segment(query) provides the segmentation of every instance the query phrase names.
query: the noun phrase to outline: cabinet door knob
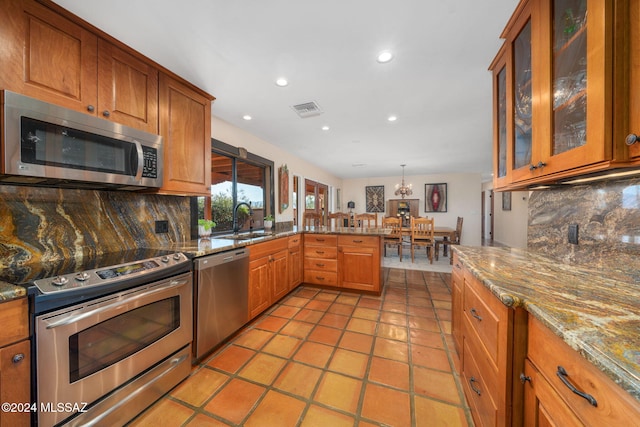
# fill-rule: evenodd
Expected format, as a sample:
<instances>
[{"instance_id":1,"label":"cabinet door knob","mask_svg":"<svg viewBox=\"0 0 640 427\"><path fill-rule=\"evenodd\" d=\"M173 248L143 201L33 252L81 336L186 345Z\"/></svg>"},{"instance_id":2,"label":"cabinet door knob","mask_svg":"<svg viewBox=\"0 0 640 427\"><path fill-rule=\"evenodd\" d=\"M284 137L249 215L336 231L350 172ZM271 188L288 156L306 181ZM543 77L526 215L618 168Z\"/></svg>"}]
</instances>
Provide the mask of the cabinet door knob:
<instances>
[{"instance_id":1,"label":"cabinet door knob","mask_svg":"<svg viewBox=\"0 0 640 427\"><path fill-rule=\"evenodd\" d=\"M88 105L87 107L87 111L92 112L96 111L95 110L95 107L92 105Z\"/></svg>"},{"instance_id":2,"label":"cabinet door knob","mask_svg":"<svg viewBox=\"0 0 640 427\"><path fill-rule=\"evenodd\" d=\"M534 171L533 170L537 169L537 166L533 165L532 163L529 167L530 171Z\"/></svg>"},{"instance_id":3,"label":"cabinet door knob","mask_svg":"<svg viewBox=\"0 0 640 427\"><path fill-rule=\"evenodd\" d=\"M19 353L15 355L14 355L12 359L12 361L15 365L16 364L22 361L24 358L25 357L23 353Z\"/></svg>"},{"instance_id":4,"label":"cabinet door knob","mask_svg":"<svg viewBox=\"0 0 640 427\"><path fill-rule=\"evenodd\" d=\"M108 117L110 116L110 112L108 110L104 110L106 111L102 111L104 112L102 113L104 117Z\"/></svg>"},{"instance_id":5,"label":"cabinet door knob","mask_svg":"<svg viewBox=\"0 0 640 427\"><path fill-rule=\"evenodd\" d=\"M628 146L630 146L634 144L639 141L639 139L638 135L634 134L630 134L626 137L625 142Z\"/></svg>"},{"instance_id":6,"label":"cabinet door knob","mask_svg":"<svg viewBox=\"0 0 640 427\"><path fill-rule=\"evenodd\" d=\"M562 366L558 366L556 374L563 383L568 388L574 393L582 397L588 401L592 406L597 407L597 400L591 395L577 389L568 379L568 374Z\"/></svg>"},{"instance_id":7,"label":"cabinet door knob","mask_svg":"<svg viewBox=\"0 0 640 427\"><path fill-rule=\"evenodd\" d=\"M531 382L532 380L530 376L527 376L523 373L521 373L519 378L520 378L521 383L524 384L527 382Z\"/></svg>"}]
</instances>

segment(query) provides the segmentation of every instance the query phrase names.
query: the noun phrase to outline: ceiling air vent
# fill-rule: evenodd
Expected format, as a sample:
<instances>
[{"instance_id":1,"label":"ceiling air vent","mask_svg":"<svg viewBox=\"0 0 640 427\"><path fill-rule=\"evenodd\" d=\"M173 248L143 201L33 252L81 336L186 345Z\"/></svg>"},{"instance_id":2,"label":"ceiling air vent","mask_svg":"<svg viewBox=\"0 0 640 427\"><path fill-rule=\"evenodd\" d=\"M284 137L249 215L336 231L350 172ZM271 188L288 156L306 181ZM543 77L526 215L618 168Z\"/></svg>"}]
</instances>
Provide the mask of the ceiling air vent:
<instances>
[{"instance_id":1,"label":"ceiling air vent","mask_svg":"<svg viewBox=\"0 0 640 427\"><path fill-rule=\"evenodd\" d=\"M291 108L302 118L305 118L322 114L324 112L320 108L316 102L312 101L310 102L304 103L292 106Z\"/></svg>"}]
</instances>

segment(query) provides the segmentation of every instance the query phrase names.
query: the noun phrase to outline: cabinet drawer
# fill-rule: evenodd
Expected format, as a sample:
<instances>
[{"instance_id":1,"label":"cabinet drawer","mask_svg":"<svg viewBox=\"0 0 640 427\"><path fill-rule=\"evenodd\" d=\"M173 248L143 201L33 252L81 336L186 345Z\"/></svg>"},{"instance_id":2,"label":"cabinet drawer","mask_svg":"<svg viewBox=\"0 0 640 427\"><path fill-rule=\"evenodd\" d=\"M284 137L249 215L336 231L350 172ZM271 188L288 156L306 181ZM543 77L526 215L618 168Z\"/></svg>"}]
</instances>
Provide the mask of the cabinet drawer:
<instances>
[{"instance_id":1,"label":"cabinet drawer","mask_svg":"<svg viewBox=\"0 0 640 427\"><path fill-rule=\"evenodd\" d=\"M486 368L479 368L476 358L477 350L469 348L469 342L465 337L463 341L464 366L463 377L463 381L466 395L471 407L474 421L478 426L494 426L498 425L498 405L491 393L491 385L485 382L484 376Z\"/></svg>"},{"instance_id":2,"label":"cabinet drawer","mask_svg":"<svg viewBox=\"0 0 640 427\"><path fill-rule=\"evenodd\" d=\"M27 298L21 298L5 302L0 303L0 324L3 325L0 334L0 347L16 342L29 337L28 301Z\"/></svg>"},{"instance_id":3,"label":"cabinet drawer","mask_svg":"<svg viewBox=\"0 0 640 427\"><path fill-rule=\"evenodd\" d=\"M339 235L338 238L338 246L353 246L374 247L378 247L380 238L376 236L345 235Z\"/></svg>"},{"instance_id":4,"label":"cabinet drawer","mask_svg":"<svg viewBox=\"0 0 640 427\"><path fill-rule=\"evenodd\" d=\"M305 245L304 254L305 258L309 257L313 258L337 259L337 247L330 247L308 246Z\"/></svg>"},{"instance_id":5,"label":"cabinet drawer","mask_svg":"<svg viewBox=\"0 0 640 427\"><path fill-rule=\"evenodd\" d=\"M333 272L318 270L309 270L305 269L304 274L304 282L306 283L322 285L333 286L337 286L337 273Z\"/></svg>"},{"instance_id":6,"label":"cabinet drawer","mask_svg":"<svg viewBox=\"0 0 640 427\"><path fill-rule=\"evenodd\" d=\"M310 257L305 257L304 262L304 266L305 270L309 269L310 270L317 270L331 272L337 272L337 260L335 259L314 258Z\"/></svg>"},{"instance_id":7,"label":"cabinet drawer","mask_svg":"<svg viewBox=\"0 0 640 427\"><path fill-rule=\"evenodd\" d=\"M337 246L337 235L319 234L304 234L304 242L305 246L308 245L312 245L319 246L317 245L326 246Z\"/></svg>"},{"instance_id":8,"label":"cabinet drawer","mask_svg":"<svg viewBox=\"0 0 640 427\"><path fill-rule=\"evenodd\" d=\"M273 254L288 247L288 238L277 238L279 239L269 240L269 241L252 244L248 246L249 250L250 260L258 259L264 256Z\"/></svg>"},{"instance_id":9,"label":"cabinet drawer","mask_svg":"<svg viewBox=\"0 0 640 427\"><path fill-rule=\"evenodd\" d=\"M458 253L454 250L450 251L453 253L452 257L452 263L453 265L452 270L452 274L456 274L462 276L463 274L463 265L459 258Z\"/></svg>"},{"instance_id":10,"label":"cabinet drawer","mask_svg":"<svg viewBox=\"0 0 640 427\"><path fill-rule=\"evenodd\" d=\"M474 335L479 338L496 369L500 366L500 351L505 352L506 328L508 320L508 308L501 303L495 296L467 271L465 271L464 278L465 283L463 301L465 324L465 336ZM501 334L501 328L504 328L505 333ZM501 343L500 338L503 339Z\"/></svg>"},{"instance_id":11,"label":"cabinet drawer","mask_svg":"<svg viewBox=\"0 0 640 427\"><path fill-rule=\"evenodd\" d=\"M636 425L640 417L640 404L630 395L616 384L602 372L579 354L538 320L530 316L529 321L528 350L528 358L581 420L584 424L597 426L602 425ZM567 373L563 377L578 390L591 396L597 402L597 406L593 406L588 400L571 391L568 386L563 383L559 375L560 367Z\"/></svg>"},{"instance_id":12,"label":"cabinet drawer","mask_svg":"<svg viewBox=\"0 0 640 427\"><path fill-rule=\"evenodd\" d=\"M301 245L302 240L302 236L300 235L293 235L295 236L290 236L288 239L288 248L292 249L293 248L299 248Z\"/></svg>"}]
</instances>

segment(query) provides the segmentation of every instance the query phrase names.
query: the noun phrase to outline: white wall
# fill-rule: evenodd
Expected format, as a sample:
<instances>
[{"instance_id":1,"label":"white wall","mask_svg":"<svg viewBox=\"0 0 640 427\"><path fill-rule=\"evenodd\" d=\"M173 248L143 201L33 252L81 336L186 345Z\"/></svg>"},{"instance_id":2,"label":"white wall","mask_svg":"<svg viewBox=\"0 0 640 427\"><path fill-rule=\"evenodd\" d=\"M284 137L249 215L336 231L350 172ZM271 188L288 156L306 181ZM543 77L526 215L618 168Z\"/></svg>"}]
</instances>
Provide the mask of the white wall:
<instances>
[{"instance_id":1,"label":"white wall","mask_svg":"<svg viewBox=\"0 0 640 427\"><path fill-rule=\"evenodd\" d=\"M494 227L493 234L494 242L502 244L507 246L526 249L527 243L528 209L529 191L515 191L511 193L511 211L506 211L502 209L502 192L493 192L494 204ZM490 202L489 195L493 187L493 184L482 185L486 195L485 206L485 228L486 234L485 238L489 239L490 221Z\"/></svg>"},{"instance_id":2,"label":"white wall","mask_svg":"<svg viewBox=\"0 0 640 427\"><path fill-rule=\"evenodd\" d=\"M328 173L324 170L301 159L225 121L212 115L212 137L218 140L236 147L246 148L249 152L273 161L275 178L275 213L276 221L293 221L293 210L291 194L293 190L293 176L299 176L310 179L339 189L342 184L342 180ZM278 168L285 164L289 169L289 207L283 212L279 213L278 186Z\"/></svg>"},{"instance_id":3,"label":"white wall","mask_svg":"<svg viewBox=\"0 0 640 427\"><path fill-rule=\"evenodd\" d=\"M419 199L419 215L434 217L436 226L447 226L455 228L457 217L464 217L462 239L462 245L481 246L481 196L482 186L480 174L433 174L431 175L421 175L405 176L405 182L413 185L413 195L406 198ZM357 179L344 179L343 184L342 202L343 206L342 211L347 211L346 206L347 201L354 201L356 207L354 211L359 214L365 212L366 204L365 187L385 185L384 192L385 200L401 198L394 194L396 184L401 182L402 176L392 177ZM447 183L447 212L433 212L425 213L425 187L426 183Z\"/></svg>"}]
</instances>

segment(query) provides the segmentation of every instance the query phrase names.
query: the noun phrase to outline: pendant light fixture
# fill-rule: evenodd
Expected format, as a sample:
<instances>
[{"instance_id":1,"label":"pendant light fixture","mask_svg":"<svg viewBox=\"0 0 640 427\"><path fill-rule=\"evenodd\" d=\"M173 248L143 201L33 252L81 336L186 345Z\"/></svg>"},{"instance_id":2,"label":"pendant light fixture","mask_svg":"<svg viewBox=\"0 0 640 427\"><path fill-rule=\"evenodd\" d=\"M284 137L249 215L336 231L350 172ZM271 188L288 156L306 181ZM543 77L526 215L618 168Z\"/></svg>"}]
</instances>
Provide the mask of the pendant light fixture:
<instances>
[{"instance_id":1,"label":"pendant light fixture","mask_svg":"<svg viewBox=\"0 0 640 427\"><path fill-rule=\"evenodd\" d=\"M412 186L411 184L405 185L405 181L404 170L406 164L402 164L401 166L403 169L402 176L402 180L401 184L396 184L396 188L395 193L396 196L400 195L403 200L406 196L408 196L412 195Z\"/></svg>"}]
</instances>

